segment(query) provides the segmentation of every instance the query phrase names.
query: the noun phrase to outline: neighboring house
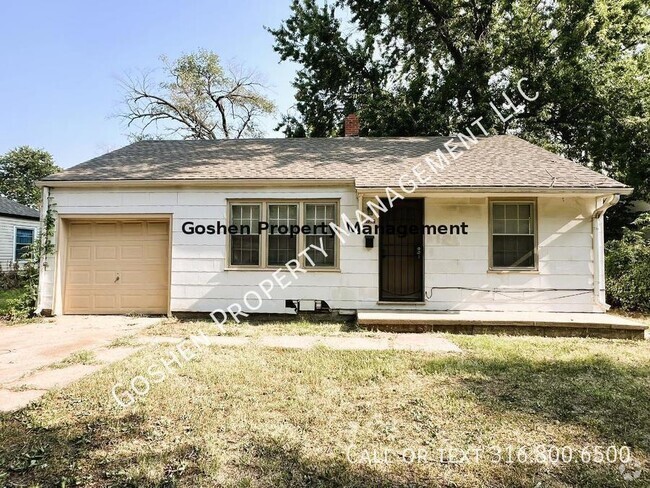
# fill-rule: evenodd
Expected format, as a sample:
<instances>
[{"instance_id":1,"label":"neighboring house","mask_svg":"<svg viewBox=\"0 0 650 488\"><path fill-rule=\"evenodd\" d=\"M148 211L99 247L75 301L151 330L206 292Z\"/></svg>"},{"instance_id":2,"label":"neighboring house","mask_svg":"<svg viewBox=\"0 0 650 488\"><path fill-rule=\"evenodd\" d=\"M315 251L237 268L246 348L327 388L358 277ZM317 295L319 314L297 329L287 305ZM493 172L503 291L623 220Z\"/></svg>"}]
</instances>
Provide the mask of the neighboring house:
<instances>
[{"instance_id":1,"label":"neighboring house","mask_svg":"<svg viewBox=\"0 0 650 488\"><path fill-rule=\"evenodd\" d=\"M41 276L39 309L70 314L209 312L237 303L254 312L281 313L318 308L344 311L369 310L452 310L584 312L604 312L603 213L622 194L630 194L632 188L513 136L493 136L470 142L459 140L455 150L447 137L280 139L201 141L140 141L42 180L43 194L57 204L56 251ZM355 223L357 210L370 214L388 194L386 186L406 197L378 217L381 233L376 236L373 225L340 240L323 229L332 222L345 229L342 213ZM304 226L312 230L294 237L280 233L282 224ZM300 251L322 241L327 255L312 248L306 255ZM291 269L300 264L307 272L288 271L283 264L293 259ZM260 228L259 222L276 226L274 233ZM244 233L223 235L233 225ZM429 164L440 166L434 175ZM408 194L417 179L420 186Z\"/></svg>"},{"instance_id":2,"label":"neighboring house","mask_svg":"<svg viewBox=\"0 0 650 488\"><path fill-rule=\"evenodd\" d=\"M39 225L39 211L0 196L0 265L4 270L15 262L20 262L28 247L33 243L38 231Z\"/></svg>"}]
</instances>

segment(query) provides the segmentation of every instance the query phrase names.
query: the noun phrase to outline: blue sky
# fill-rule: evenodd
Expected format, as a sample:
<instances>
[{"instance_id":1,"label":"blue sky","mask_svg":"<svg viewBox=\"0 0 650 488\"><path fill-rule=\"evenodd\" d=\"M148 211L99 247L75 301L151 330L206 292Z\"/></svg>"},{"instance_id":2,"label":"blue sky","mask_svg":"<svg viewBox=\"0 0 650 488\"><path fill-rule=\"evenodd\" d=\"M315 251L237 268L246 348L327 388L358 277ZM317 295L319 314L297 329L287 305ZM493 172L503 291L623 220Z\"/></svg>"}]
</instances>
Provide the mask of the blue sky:
<instances>
[{"instance_id":1,"label":"blue sky","mask_svg":"<svg viewBox=\"0 0 650 488\"><path fill-rule=\"evenodd\" d=\"M120 92L117 79L125 73L159 67L159 55L165 54L172 59L181 54L203 48L215 51L224 61L233 60L257 70L266 78L270 94L282 113L294 104L291 84L296 68L289 63L279 64L279 58L272 48L273 37L262 26L277 27L289 14L290 0L118 0L99 2L74 0L44 1L4 2L0 24L0 94L3 116L0 120L0 154L22 144L49 150L61 167L68 167L127 144L126 129L120 120L109 117L119 109ZM265 120L266 136L281 136L272 131L279 116Z\"/></svg>"}]
</instances>

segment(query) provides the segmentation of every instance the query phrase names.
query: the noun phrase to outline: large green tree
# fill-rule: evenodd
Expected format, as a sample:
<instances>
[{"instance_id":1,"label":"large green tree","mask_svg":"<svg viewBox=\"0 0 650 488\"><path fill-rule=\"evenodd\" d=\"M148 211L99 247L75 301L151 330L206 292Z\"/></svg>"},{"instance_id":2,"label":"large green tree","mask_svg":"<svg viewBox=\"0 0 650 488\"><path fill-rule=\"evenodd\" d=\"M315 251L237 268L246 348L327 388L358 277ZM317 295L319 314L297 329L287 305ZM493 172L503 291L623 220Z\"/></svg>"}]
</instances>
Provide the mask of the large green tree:
<instances>
[{"instance_id":1,"label":"large green tree","mask_svg":"<svg viewBox=\"0 0 650 488\"><path fill-rule=\"evenodd\" d=\"M54 162L52 155L46 151L25 146L21 146L10 151L0 157L0 194L19 203L35 208L39 205L41 198L41 192L35 183L44 177L62 170Z\"/></svg>"},{"instance_id":2,"label":"large green tree","mask_svg":"<svg viewBox=\"0 0 650 488\"><path fill-rule=\"evenodd\" d=\"M288 136L328 136L341 134L343 117L354 110L362 116L361 135L444 135L466 129L478 116L491 133L514 133L598 170L603 169L638 189L636 197L650 196L650 10L648 0L339 0L327 5L313 0L293 0L291 16L277 28L269 30L275 38L275 49L283 59L298 63L295 113L284 116L281 125ZM534 102L526 102L524 112L504 123L489 106L502 104L504 90L517 104L525 101L517 95L516 82L526 76L526 89L540 94Z\"/></svg>"},{"instance_id":3,"label":"large green tree","mask_svg":"<svg viewBox=\"0 0 650 488\"><path fill-rule=\"evenodd\" d=\"M261 135L259 124L261 117L272 113L275 109L273 103L266 95L258 73L236 65L224 66L216 53L204 49L193 53L185 54L174 60L163 57L161 70L123 78L124 105L120 115L130 128L137 129L131 136L134 140L159 138L163 135L181 136L186 139L207 139L253 137Z\"/></svg>"}]
</instances>

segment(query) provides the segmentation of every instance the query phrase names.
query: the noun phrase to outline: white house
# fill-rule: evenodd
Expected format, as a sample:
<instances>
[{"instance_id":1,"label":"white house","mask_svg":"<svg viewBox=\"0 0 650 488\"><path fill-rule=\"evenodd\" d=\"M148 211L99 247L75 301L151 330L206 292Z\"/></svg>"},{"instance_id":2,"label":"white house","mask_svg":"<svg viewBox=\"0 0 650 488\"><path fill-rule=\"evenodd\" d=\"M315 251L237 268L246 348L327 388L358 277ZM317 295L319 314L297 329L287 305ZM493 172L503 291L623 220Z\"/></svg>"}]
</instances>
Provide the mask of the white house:
<instances>
[{"instance_id":1,"label":"white house","mask_svg":"<svg viewBox=\"0 0 650 488\"><path fill-rule=\"evenodd\" d=\"M367 310L604 312L607 308L604 300L603 213L630 187L513 136L463 137L275 139L203 141L142 141L96 158L41 181L45 199L56 204L56 251L42 272L39 309L59 314L210 312L241 306L244 311L283 313L317 308L345 311ZM350 233L348 222L359 231Z\"/></svg>"},{"instance_id":2,"label":"white house","mask_svg":"<svg viewBox=\"0 0 650 488\"><path fill-rule=\"evenodd\" d=\"M39 211L16 202L0 196L0 266L5 270L15 262L19 262L27 249L29 245L33 243L39 227Z\"/></svg>"}]
</instances>

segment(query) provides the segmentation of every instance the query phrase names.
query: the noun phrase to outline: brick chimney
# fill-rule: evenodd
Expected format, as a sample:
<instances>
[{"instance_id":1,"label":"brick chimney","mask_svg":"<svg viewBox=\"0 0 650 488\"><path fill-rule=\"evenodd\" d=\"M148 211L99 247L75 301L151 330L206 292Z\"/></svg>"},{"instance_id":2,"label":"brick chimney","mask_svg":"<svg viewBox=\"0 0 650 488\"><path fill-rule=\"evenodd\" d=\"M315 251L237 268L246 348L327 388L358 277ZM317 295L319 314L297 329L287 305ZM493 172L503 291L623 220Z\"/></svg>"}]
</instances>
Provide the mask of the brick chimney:
<instances>
[{"instance_id":1,"label":"brick chimney","mask_svg":"<svg viewBox=\"0 0 650 488\"><path fill-rule=\"evenodd\" d=\"M344 122L344 133L345 137L359 137L359 119L355 112L346 116Z\"/></svg>"}]
</instances>

